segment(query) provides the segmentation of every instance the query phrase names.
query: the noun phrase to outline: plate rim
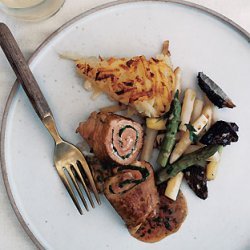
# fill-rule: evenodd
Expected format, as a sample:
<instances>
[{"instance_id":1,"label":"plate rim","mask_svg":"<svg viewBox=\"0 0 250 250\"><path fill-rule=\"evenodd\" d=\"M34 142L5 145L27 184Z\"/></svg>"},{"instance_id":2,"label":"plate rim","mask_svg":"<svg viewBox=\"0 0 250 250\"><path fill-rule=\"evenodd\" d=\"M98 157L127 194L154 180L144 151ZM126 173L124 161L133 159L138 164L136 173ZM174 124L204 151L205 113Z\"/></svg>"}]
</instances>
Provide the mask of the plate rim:
<instances>
[{"instance_id":1,"label":"plate rim","mask_svg":"<svg viewBox=\"0 0 250 250\"><path fill-rule=\"evenodd\" d=\"M216 18L230 27L241 35L245 39L250 43L250 33L243 28L235 22L223 15L211 9L201 5L194 3L182 0L121 0L117 0L97 6L86 11L74 17L65 23L48 36L37 48L29 59L27 64L31 65L35 58L39 55L41 50L55 37L61 32L71 25L79 20L84 18L92 14L107 8L129 3L144 2L156 2L171 3L188 7L198 10L202 12L210 15ZM2 175L5 187L9 200L19 222L29 237L38 249L45 249L42 243L38 240L34 234L28 226L21 214L17 206L14 198L12 192L8 178L7 166L5 156L5 140L7 120L11 104L16 94L19 87L18 81L16 80L13 86L7 99L3 114L1 125L0 138L0 156Z\"/></svg>"}]
</instances>

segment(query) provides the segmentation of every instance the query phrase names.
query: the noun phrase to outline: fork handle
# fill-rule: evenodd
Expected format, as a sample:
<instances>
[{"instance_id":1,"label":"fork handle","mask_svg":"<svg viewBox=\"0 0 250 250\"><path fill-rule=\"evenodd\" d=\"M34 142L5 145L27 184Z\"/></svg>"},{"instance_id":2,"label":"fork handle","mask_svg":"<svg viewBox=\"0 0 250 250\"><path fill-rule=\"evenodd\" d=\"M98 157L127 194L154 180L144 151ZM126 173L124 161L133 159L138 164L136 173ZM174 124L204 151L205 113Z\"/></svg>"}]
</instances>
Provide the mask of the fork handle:
<instances>
[{"instance_id":1,"label":"fork handle","mask_svg":"<svg viewBox=\"0 0 250 250\"><path fill-rule=\"evenodd\" d=\"M39 87L37 82L34 77L16 41L8 27L4 23L0 23L0 44L3 50L17 77L26 93L34 108L39 117L43 121L47 117L52 115L52 113L45 98L42 93Z\"/></svg>"}]
</instances>

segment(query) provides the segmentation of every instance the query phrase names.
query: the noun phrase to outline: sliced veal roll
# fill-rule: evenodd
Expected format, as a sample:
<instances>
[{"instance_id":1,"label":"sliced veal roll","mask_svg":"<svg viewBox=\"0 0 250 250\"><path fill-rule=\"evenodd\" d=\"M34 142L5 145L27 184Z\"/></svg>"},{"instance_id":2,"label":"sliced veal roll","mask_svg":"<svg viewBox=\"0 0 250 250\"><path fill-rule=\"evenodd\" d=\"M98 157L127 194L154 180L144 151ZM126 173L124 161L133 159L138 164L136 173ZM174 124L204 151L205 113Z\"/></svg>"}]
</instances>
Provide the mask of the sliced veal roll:
<instances>
[{"instance_id":1,"label":"sliced veal roll","mask_svg":"<svg viewBox=\"0 0 250 250\"><path fill-rule=\"evenodd\" d=\"M176 201L171 200L164 195L164 192L166 187L166 183L161 184L158 190L160 197L160 201L158 213L153 217L149 217L138 227L134 230L129 229L131 235L141 241L151 243L159 241L164 238L178 231L183 223L187 215L187 205L186 200L182 192L180 190L176 200Z\"/></svg>"},{"instance_id":2,"label":"sliced veal roll","mask_svg":"<svg viewBox=\"0 0 250 250\"><path fill-rule=\"evenodd\" d=\"M159 201L159 198L157 190L154 179L154 173L151 165L144 161L136 161L130 165L124 166L118 166L116 169L116 174L106 180L104 187L104 193L106 197L120 216L124 221L128 228L135 231L135 227L136 228L148 218L156 214Z\"/></svg>"},{"instance_id":3,"label":"sliced veal roll","mask_svg":"<svg viewBox=\"0 0 250 250\"><path fill-rule=\"evenodd\" d=\"M129 164L135 160L139 153L143 143L143 130L141 125L133 121L122 116L117 115L110 113L98 112L100 113L93 112L90 116L86 122L80 123L77 130L81 135L88 143L92 149L97 158L102 162L115 162L122 165L126 165Z\"/></svg>"},{"instance_id":4,"label":"sliced veal roll","mask_svg":"<svg viewBox=\"0 0 250 250\"><path fill-rule=\"evenodd\" d=\"M97 190L99 193L103 193L105 180L109 177L113 175L112 168L107 167L103 164L101 164L101 163L96 156L85 156L87 162L90 169L92 173L93 178L95 182ZM90 189L91 187L88 182L88 180L86 180L86 181L88 185Z\"/></svg>"}]
</instances>

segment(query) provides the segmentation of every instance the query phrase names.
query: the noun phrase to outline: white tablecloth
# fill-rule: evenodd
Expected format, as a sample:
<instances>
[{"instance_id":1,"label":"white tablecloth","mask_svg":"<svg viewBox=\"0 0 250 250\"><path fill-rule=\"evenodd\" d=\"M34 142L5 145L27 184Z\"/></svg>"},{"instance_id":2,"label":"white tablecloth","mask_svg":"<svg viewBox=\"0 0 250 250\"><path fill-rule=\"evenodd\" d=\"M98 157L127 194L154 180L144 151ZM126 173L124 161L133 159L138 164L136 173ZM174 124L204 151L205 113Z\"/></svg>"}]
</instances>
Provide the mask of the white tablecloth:
<instances>
[{"instance_id":1,"label":"white tablecloth","mask_svg":"<svg viewBox=\"0 0 250 250\"><path fill-rule=\"evenodd\" d=\"M10 28L14 34L24 54L28 58L43 40L55 30L63 24L75 16L89 9L101 4L112 1L106 0L66 0L66 2L61 10L54 16L48 20L37 23L31 23L23 22L7 16L0 11L0 22L6 23ZM17 219L10 205L2 179L0 178L0 249L3 250L16 249L21 250L36 249L34 245L22 228ZM193 0L190 2L194 2L203 5L216 11L228 17L240 25L250 33L250 0L211 0L207 1L201 0ZM0 122L1 122L3 112L8 95L15 79L15 75L14 75L1 50L0 53Z\"/></svg>"}]
</instances>

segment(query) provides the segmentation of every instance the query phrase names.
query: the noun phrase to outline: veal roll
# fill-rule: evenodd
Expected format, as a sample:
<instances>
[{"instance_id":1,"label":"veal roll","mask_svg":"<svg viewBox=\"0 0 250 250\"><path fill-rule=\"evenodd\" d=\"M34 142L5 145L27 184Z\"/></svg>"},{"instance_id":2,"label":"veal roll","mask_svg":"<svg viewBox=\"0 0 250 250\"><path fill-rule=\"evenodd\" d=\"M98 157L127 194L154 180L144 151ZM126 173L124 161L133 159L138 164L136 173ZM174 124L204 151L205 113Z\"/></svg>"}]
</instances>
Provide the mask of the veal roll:
<instances>
[{"instance_id":1,"label":"veal roll","mask_svg":"<svg viewBox=\"0 0 250 250\"><path fill-rule=\"evenodd\" d=\"M154 179L154 173L151 165L144 161L136 161L130 165L124 166L118 166L115 170L116 174L106 180L104 188L104 193L106 197L120 216L121 216L127 226L133 230L146 220L145 219L156 214L159 201L159 198L157 190Z\"/></svg>"},{"instance_id":2,"label":"veal roll","mask_svg":"<svg viewBox=\"0 0 250 250\"><path fill-rule=\"evenodd\" d=\"M108 113L100 112L99 113L93 112L90 116L86 122L80 123L77 132L86 140L96 156L101 162L105 163L110 162L114 162L123 165L129 164L135 160L139 153L143 143L143 131L142 126L138 123L119 115L116 115L112 113Z\"/></svg>"}]
</instances>

